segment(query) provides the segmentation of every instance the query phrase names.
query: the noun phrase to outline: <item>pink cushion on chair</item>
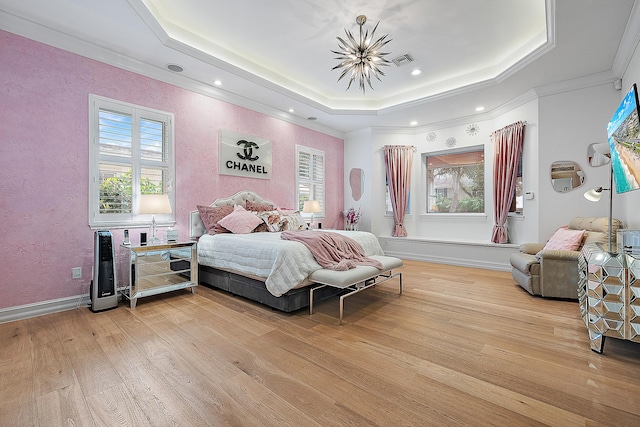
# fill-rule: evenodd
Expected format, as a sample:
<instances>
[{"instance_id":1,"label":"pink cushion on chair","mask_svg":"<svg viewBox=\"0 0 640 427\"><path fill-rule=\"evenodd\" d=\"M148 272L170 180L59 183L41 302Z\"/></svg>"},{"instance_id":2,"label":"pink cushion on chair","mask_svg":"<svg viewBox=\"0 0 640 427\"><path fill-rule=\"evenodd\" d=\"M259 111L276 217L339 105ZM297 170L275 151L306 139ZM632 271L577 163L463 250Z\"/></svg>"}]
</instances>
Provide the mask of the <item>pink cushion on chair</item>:
<instances>
[{"instance_id":1,"label":"pink cushion on chair","mask_svg":"<svg viewBox=\"0 0 640 427\"><path fill-rule=\"evenodd\" d=\"M584 235L584 230L571 230L564 228L559 228L551 237L542 250L568 250L575 251L580 248Z\"/></svg>"}]
</instances>

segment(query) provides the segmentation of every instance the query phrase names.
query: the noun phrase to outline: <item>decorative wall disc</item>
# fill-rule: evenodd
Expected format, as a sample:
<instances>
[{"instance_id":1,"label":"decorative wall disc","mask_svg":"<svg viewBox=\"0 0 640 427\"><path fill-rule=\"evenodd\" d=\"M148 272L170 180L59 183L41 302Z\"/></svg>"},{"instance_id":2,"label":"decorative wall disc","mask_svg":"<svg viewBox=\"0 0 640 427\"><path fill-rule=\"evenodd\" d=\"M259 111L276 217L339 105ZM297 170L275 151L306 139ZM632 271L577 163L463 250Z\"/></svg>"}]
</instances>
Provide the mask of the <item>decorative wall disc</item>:
<instances>
[{"instance_id":1,"label":"decorative wall disc","mask_svg":"<svg viewBox=\"0 0 640 427\"><path fill-rule=\"evenodd\" d=\"M430 142L434 142L436 140L437 136L438 135L434 132L429 132L426 137L426 140Z\"/></svg>"},{"instance_id":2,"label":"decorative wall disc","mask_svg":"<svg viewBox=\"0 0 640 427\"><path fill-rule=\"evenodd\" d=\"M446 142L447 147L452 147L456 145L456 138L452 137L451 137L447 139Z\"/></svg>"},{"instance_id":3,"label":"decorative wall disc","mask_svg":"<svg viewBox=\"0 0 640 427\"><path fill-rule=\"evenodd\" d=\"M467 128L467 130L466 130L469 135L472 136L476 135L479 131L480 130L478 125L476 124L470 124Z\"/></svg>"}]
</instances>

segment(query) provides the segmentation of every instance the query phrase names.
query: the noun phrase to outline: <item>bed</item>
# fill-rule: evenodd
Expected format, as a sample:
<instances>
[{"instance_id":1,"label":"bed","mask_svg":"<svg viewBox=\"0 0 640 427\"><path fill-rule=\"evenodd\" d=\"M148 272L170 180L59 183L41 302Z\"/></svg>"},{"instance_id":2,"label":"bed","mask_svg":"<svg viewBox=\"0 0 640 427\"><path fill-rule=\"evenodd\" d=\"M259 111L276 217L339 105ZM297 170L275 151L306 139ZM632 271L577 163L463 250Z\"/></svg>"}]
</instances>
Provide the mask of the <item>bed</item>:
<instances>
[{"instance_id":1,"label":"bed","mask_svg":"<svg viewBox=\"0 0 640 427\"><path fill-rule=\"evenodd\" d=\"M310 274L322 268L315 260L308 249L300 243L281 239L280 232L258 232L246 234L221 233L212 235L207 232L200 210L190 211L190 238L198 240L199 283L205 285L220 289L258 302L285 312L290 312L310 306ZM250 191L242 191L230 197L217 199L209 207L215 208L239 206L245 207L274 206L271 202ZM384 255L377 238L371 232L331 230L334 232L346 235L357 241L363 247L366 256ZM328 287L316 291L314 297L317 301L343 292L342 290Z\"/></svg>"}]
</instances>

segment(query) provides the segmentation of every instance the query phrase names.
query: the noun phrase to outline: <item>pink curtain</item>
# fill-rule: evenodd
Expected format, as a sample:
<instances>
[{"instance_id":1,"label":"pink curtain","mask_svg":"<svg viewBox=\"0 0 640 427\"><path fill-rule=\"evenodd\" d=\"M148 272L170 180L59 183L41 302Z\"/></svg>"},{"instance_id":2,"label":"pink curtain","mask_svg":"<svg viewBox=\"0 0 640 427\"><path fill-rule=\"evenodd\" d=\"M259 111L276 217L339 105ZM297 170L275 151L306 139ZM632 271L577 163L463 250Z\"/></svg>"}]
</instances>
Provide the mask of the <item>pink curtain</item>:
<instances>
[{"instance_id":1,"label":"pink curtain","mask_svg":"<svg viewBox=\"0 0 640 427\"><path fill-rule=\"evenodd\" d=\"M514 193L516 184L518 165L522 148L525 124L522 122L516 122L492 133L494 145L494 215L495 221L492 233L491 241L495 243L507 243L508 239L505 225Z\"/></svg>"},{"instance_id":2,"label":"pink curtain","mask_svg":"<svg viewBox=\"0 0 640 427\"><path fill-rule=\"evenodd\" d=\"M394 218L394 228L391 236L404 237L408 235L403 224L404 219L407 208L411 178L411 169L413 157L414 147L410 146L384 146L387 179Z\"/></svg>"}]
</instances>

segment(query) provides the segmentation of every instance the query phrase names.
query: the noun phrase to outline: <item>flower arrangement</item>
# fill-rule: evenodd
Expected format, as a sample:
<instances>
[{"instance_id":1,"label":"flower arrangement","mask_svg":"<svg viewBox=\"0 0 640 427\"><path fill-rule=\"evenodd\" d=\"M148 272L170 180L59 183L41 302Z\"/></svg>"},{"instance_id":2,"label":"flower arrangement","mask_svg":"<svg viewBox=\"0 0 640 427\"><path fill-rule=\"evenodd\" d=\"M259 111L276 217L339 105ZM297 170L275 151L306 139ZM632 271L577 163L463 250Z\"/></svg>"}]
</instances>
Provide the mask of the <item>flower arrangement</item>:
<instances>
[{"instance_id":1,"label":"flower arrangement","mask_svg":"<svg viewBox=\"0 0 640 427\"><path fill-rule=\"evenodd\" d=\"M357 225L359 221L361 216L359 207L357 210L352 207L346 212L345 218L346 220L346 225L345 229L350 230L357 230Z\"/></svg>"}]
</instances>

